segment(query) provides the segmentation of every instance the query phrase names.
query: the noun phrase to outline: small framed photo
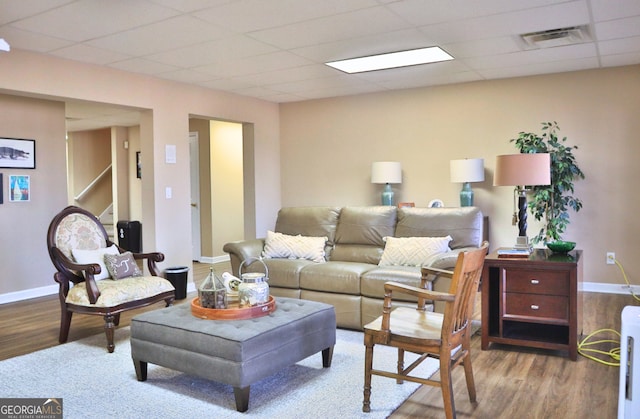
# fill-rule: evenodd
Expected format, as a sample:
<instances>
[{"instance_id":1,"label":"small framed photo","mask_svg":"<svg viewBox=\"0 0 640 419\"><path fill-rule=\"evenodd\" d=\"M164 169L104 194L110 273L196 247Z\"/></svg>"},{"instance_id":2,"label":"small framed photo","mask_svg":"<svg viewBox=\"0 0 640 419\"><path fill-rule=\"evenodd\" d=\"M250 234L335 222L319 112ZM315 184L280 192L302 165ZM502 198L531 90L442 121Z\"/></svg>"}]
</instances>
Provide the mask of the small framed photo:
<instances>
[{"instance_id":1,"label":"small framed photo","mask_svg":"<svg viewBox=\"0 0 640 419\"><path fill-rule=\"evenodd\" d=\"M4 174L0 173L0 204L3 204L3 198L4 188L3 179L3 175Z\"/></svg>"},{"instance_id":2,"label":"small framed photo","mask_svg":"<svg viewBox=\"0 0 640 419\"><path fill-rule=\"evenodd\" d=\"M12 168L35 169L35 140L27 139L4 138L0 138L0 168Z\"/></svg>"},{"instance_id":3,"label":"small framed photo","mask_svg":"<svg viewBox=\"0 0 640 419\"><path fill-rule=\"evenodd\" d=\"M25 202L30 201L30 176L26 175L9 175L9 202Z\"/></svg>"}]
</instances>

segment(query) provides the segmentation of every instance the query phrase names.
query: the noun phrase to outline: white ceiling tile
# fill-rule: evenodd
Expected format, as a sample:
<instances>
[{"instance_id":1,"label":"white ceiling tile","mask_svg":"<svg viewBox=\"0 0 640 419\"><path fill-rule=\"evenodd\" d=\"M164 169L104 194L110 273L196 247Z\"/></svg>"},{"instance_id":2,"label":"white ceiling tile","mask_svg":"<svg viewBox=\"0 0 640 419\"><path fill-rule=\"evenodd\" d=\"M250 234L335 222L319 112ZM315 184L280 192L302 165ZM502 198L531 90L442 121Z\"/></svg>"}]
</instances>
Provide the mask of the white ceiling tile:
<instances>
[{"instance_id":1,"label":"white ceiling tile","mask_svg":"<svg viewBox=\"0 0 640 419\"><path fill-rule=\"evenodd\" d=\"M636 0L590 0L592 12L596 22L601 21L617 19L627 17L631 15L640 15L640 1Z\"/></svg>"},{"instance_id":2,"label":"white ceiling tile","mask_svg":"<svg viewBox=\"0 0 640 419\"><path fill-rule=\"evenodd\" d=\"M388 7L412 24L419 25L427 25L445 22L456 21L483 16L487 16L501 14L548 5L553 5L558 0L496 0L474 1L462 0L434 1L427 5L424 0L407 0L390 4Z\"/></svg>"},{"instance_id":3,"label":"white ceiling tile","mask_svg":"<svg viewBox=\"0 0 640 419\"><path fill-rule=\"evenodd\" d=\"M21 19L53 9L65 4L73 2L75 0L49 0L45 1L39 0L23 0L19 1L11 0L0 0L0 25Z\"/></svg>"},{"instance_id":4,"label":"white ceiling tile","mask_svg":"<svg viewBox=\"0 0 640 419\"><path fill-rule=\"evenodd\" d=\"M640 61L640 52L633 52L633 53L610 55L606 55L601 58L602 65L606 67L624 66L631 65L637 65Z\"/></svg>"},{"instance_id":5,"label":"white ceiling tile","mask_svg":"<svg viewBox=\"0 0 640 419\"><path fill-rule=\"evenodd\" d=\"M599 50L602 55L622 54L627 53L640 51L640 36L636 36L638 37L625 38L608 41L599 42Z\"/></svg>"},{"instance_id":6,"label":"white ceiling tile","mask_svg":"<svg viewBox=\"0 0 640 419\"><path fill-rule=\"evenodd\" d=\"M589 23L590 19L587 7L583 1L558 4L522 11L449 22L421 27L421 30L441 44L464 42L472 40L510 36L516 37L520 34L585 24Z\"/></svg>"},{"instance_id":7,"label":"white ceiling tile","mask_svg":"<svg viewBox=\"0 0 640 419\"><path fill-rule=\"evenodd\" d=\"M501 37L497 38L493 38L472 40L464 42L454 43L441 45L442 48L457 59L461 58L476 57L490 55L503 54L521 51L521 47L520 46L514 37Z\"/></svg>"},{"instance_id":8,"label":"white ceiling tile","mask_svg":"<svg viewBox=\"0 0 640 419\"><path fill-rule=\"evenodd\" d=\"M336 71L322 64L316 65L297 67L268 72L236 77L232 79L243 81L256 86L260 85L267 86L291 82L327 77L333 77L336 75Z\"/></svg>"},{"instance_id":9,"label":"white ceiling tile","mask_svg":"<svg viewBox=\"0 0 640 419\"><path fill-rule=\"evenodd\" d=\"M304 58L286 51L277 51L275 52L232 60L223 61L201 66L195 67L194 70L221 77L233 77L271 72L276 70L309 65L313 63Z\"/></svg>"},{"instance_id":10,"label":"white ceiling tile","mask_svg":"<svg viewBox=\"0 0 640 419\"><path fill-rule=\"evenodd\" d=\"M177 14L179 12L145 1L134 1L114 0L110 1L92 0L80 0L39 14L34 15L12 24L17 27L34 32L80 42L115 33L168 18Z\"/></svg>"},{"instance_id":11,"label":"white ceiling tile","mask_svg":"<svg viewBox=\"0 0 640 419\"><path fill-rule=\"evenodd\" d=\"M192 84L210 80L213 78L212 76L202 73L188 69L179 69L181 70L168 71L170 72L157 73L157 76L163 78L186 83L190 83Z\"/></svg>"},{"instance_id":12,"label":"white ceiling tile","mask_svg":"<svg viewBox=\"0 0 640 419\"><path fill-rule=\"evenodd\" d=\"M154 3L183 12L192 12L210 8L216 6L231 2L236 0L150 0Z\"/></svg>"},{"instance_id":13,"label":"white ceiling tile","mask_svg":"<svg viewBox=\"0 0 640 419\"><path fill-rule=\"evenodd\" d=\"M595 24L595 32L597 36L597 39L601 41L606 40L628 37L636 36L640 35L640 15L628 18L615 20Z\"/></svg>"},{"instance_id":14,"label":"white ceiling tile","mask_svg":"<svg viewBox=\"0 0 640 419\"><path fill-rule=\"evenodd\" d=\"M239 0L192 14L205 20L234 30L243 33L288 25L294 23L307 21L319 18L343 13L376 5L374 0L352 0L346 1L340 0L304 1L296 0Z\"/></svg>"},{"instance_id":15,"label":"white ceiling tile","mask_svg":"<svg viewBox=\"0 0 640 419\"><path fill-rule=\"evenodd\" d=\"M82 61L100 65L103 65L131 58L130 56L112 51L108 51L83 44L74 44L74 45L52 51L50 54L72 60L76 60L78 56L84 57Z\"/></svg>"},{"instance_id":16,"label":"white ceiling tile","mask_svg":"<svg viewBox=\"0 0 640 419\"><path fill-rule=\"evenodd\" d=\"M598 66L598 62L597 58L587 58L561 61L534 63L525 65L510 67L500 67L488 69L482 69L477 72L487 79L492 79L518 77L529 76L543 74L557 73L583 70L593 68Z\"/></svg>"},{"instance_id":17,"label":"white ceiling tile","mask_svg":"<svg viewBox=\"0 0 640 419\"><path fill-rule=\"evenodd\" d=\"M382 33L377 33L365 36L344 40L312 45L290 50L294 53L322 63L337 60L364 56L396 51L431 46L435 44L419 30L413 28L404 30Z\"/></svg>"},{"instance_id":18,"label":"white ceiling tile","mask_svg":"<svg viewBox=\"0 0 640 419\"><path fill-rule=\"evenodd\" d=\"M198 19L188 16L179 16L152 24L96 39L86 43L100 48L123 52L127 54L143 56L199 43L206 41L232 36L228 31L214 25L208 24Z\"/></svg>"},{"instance_id":19,"label":"white ceiling tile","mask_svg":"<svg viewBox=\"0 0 640 419\"><path fill-rule=\"evenodd\" d=\"M174 50L148 55L148 59L183 68L192 68L226 60L230 60L273 52L276 48L244 36L236 36L189 46Z\"/></svg>"},{"instance_id":20,"label":"white ceiling tile","mask_svg":"<svg viewBox=\"0 0 640 419\"><path fill-rule=\"evenodd\" d=\"M65 40L59 38L44 36L16 28L9 25L0 26L0 37L4 39L10 44L11 48L24 49L39 52L47 52L74 44L71 41Z\"/></svg>"},{"instance_id":21,"label":"white ceiling tile","mask_svg":"<svg viewBox=\"0 0 640 419\"><path fill-rule=\"evenodd\" d=\"M539 64L547 62L551 63L593 57L597 57L596 47L592 42L583 44L543 49L524 51L508 54L480 57L469 58L464 60L472 69L484 70L505 67L505 68Z\"/></svg>"},{"instance_id":22,"label":"white ceiling tile","mask_svg":"<svg viewBox=\"0 0 640 419\"><path fill-rule=\"evenodd\" d=\"M154 75L171 71L174 71L180 69L178 67L152 61L142 58L134 58L108 64L108 66L111 67L126 71Z\"/></svg>"},{"instance_id":23,"label":"white ceiling tile","mask_svg":"<svg viewBox=\"0 0 640 419\"><path fill-rule=\"evenodd\" d=\"M283 49L289 49L358 37L377 33L388 32L402 29L405 23L398 17L382 7L373 7L356 12L346 13L292 24L281 27L253 32L249 34L254 38L279 47Z\"/></svg>"}]
</instances>

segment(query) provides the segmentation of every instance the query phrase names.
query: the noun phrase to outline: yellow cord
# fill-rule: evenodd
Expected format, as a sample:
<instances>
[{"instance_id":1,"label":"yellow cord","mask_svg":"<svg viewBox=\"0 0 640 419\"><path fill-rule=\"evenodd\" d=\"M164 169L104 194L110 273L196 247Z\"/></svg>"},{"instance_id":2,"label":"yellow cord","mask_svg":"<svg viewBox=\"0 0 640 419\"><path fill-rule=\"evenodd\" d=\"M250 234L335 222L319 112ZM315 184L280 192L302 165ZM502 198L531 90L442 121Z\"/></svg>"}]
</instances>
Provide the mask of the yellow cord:
<instances>
[{"instance_id":1,"label":"yellow cord","mask_svg":"<svg viewBox=\"0 0 640 419\"><path fill-rule=\"evenodd\" d=\"M609 366L620 366L620 346L615 347L608 351L588 348L590 347L588 346L606 343L620 344L621 335L618 331L611 329L600 329L590 334L581 341L578 345L578 353L583 356L596 362ZM616 259L614 261L621 271L625 282L629 288L631 295L636 301L640 301L640 298L635 294L622 265ZM592 342L588 342L595 334L610 332L618 336L617 340L608 339L600 340ZM605 359L599 358L596 355L608 357L614 361L609 361Z\"/></svg>"}]
</instances>

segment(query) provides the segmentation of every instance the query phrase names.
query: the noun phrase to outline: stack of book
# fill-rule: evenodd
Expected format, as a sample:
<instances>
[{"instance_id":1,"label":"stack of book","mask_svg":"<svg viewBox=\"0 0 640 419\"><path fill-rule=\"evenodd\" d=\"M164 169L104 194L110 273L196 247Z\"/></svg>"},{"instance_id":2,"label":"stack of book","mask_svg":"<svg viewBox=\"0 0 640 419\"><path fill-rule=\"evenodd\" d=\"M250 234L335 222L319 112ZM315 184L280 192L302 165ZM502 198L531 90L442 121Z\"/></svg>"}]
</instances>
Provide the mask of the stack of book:
<instances>
[{"instance_id":1,"label":"stack of book","mask_svg":"<svg viewBox=\"0 0 640 419\"><path fill-rule=\"evenodd\" d=\"M498 249L497 252L499 258L528 258L531 253L531 249L508 248L503 249Z\"/></svg>"}]
</instances>

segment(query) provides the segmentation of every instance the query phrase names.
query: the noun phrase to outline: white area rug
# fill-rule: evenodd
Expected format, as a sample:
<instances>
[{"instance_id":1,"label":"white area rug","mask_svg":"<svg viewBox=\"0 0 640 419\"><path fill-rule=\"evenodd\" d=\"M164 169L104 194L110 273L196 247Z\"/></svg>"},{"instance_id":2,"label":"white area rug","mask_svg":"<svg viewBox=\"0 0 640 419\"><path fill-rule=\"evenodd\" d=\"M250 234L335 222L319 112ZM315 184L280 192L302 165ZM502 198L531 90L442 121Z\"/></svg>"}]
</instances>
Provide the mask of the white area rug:
<instances>
[{"instance_id":1,"label":"white area rug","mask_svg":"<svg viewBox=\"0 0 640 419\"><path fill-rule=\"evenodd\" d=\"M150 364L147 382L138 382L130 355L129 328L116 329L116 350L111 355L106 351L105 338L102 334L0 362L0 375L2 379L0 397L22 398L26 397L63 398L64 418L133 418L152 417L175 418L195 417L208 418L361 418L375 419L387 417L418 388L418 384L409 382L399 385L392 379L374 376L372 380L371 413L362 413L364 362L363 333L338 329L331 368L323 369L320 352L251 386L249 410L244 414L236 411L232 387ZM396 350L376 345L374 357L374 367L395 370ZM415 374L430 375L439 368L436 360L427 360ZM406 366L412 360L407 353Z\"/></svg>"}]
</instances>

